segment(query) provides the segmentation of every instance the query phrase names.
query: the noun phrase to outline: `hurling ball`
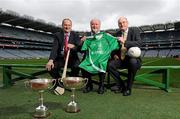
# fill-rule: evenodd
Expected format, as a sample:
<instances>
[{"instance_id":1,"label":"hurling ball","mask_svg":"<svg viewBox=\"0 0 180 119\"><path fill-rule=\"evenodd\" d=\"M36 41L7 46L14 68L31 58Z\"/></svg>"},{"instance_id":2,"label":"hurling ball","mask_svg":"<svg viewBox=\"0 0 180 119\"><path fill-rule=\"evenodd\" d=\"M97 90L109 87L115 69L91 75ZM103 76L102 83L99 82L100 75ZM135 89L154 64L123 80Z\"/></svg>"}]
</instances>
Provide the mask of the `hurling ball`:
<instances>
[{"instance_id":1,"label":"hurling ball","mask_svg":"<svg viewBox=\"0 0 180 119\"><path fill-rule=\"evenodd\" d=\"M141 56L141 49L138 47L131 47L130 49L129 47L128 54L129 56L135 58L137 58Z\"/></svg>"}]
</instances>

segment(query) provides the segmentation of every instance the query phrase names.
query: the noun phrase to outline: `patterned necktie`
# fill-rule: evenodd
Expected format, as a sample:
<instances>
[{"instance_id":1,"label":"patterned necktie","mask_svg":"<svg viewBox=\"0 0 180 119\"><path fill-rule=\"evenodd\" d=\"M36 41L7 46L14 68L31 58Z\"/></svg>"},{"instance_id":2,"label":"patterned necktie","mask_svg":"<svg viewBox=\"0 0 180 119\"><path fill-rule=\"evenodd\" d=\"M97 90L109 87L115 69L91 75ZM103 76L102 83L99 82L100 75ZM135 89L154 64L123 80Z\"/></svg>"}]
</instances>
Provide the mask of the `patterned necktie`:
<instances>
[{"instance_id":1,"label":"patterned necktie","mask_svg":"<svg viewBox=\"0 0 180 119\"><path fill-rule=\"evenodd\" d=\"M66 33L64 39L64 59L66 59L68 48L68 33Z\"/></svg>"},{"instance_id":2,"label":"patterned necktie","mask_svg":"<svg viewBox=\"0 0 180 119\"><path fill-rule=\"evenodd\" d=\"M125 58L126 53L126 49L124 45L125 42L127 38L127 33L125 32L123 32L122 37L123 35L124 43L122 43L121 52L121 60L124 60Z\"/></svg>"}]
</instances>

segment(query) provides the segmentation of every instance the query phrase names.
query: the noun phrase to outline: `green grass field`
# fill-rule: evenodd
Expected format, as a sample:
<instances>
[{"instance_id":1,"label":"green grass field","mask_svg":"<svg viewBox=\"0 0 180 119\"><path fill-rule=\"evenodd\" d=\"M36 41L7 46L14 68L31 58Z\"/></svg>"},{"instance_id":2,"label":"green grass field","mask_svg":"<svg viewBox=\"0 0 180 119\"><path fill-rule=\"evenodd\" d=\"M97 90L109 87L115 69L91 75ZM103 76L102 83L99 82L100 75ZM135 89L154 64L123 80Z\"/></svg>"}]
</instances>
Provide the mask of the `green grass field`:
<instances>
[{"instance_id":1,"label":"green grass field","mask_svg":"<svg viewBox=\"0 0 180 119\"><path fill-rule=\"evenodd\" d=\"M71 92L66 91L64 95L60 96L55 95L49 91L44 92L44 103L48 108L51 113L50 117L47 119L180 119L180 73L180 69L170 71L170 84L173 92L168 93L155 87L146 85L142 83L136 81L133 87L132 95L128 97L125 97L120 94L115 94L108 89L103 95L96 94L97 87L95 87L94 91L87 94L83 94L81 90L76 90L77 101L81 109L80 113L68 113L63 110L70 99ZM12 87L4 89L2 87L0 90L0 119L32 119L32 114L35 108L38 104L38 93L25 88L24 84L24 80L15 83ZM160 66L165 65L180 65L180 61L172 58L143 58L143 65L156 65ZM46 64L47 59L35 59L31 60L1 60L0 64L22 64L20 63L29 64ZM0 68L0 82L2 85L2 68ZM42 75L45 77L49 77L49 75ZM140 70L138 73L144 72ZM21 70L20 68L16 70Z\"/></svg>"}]
</instances>

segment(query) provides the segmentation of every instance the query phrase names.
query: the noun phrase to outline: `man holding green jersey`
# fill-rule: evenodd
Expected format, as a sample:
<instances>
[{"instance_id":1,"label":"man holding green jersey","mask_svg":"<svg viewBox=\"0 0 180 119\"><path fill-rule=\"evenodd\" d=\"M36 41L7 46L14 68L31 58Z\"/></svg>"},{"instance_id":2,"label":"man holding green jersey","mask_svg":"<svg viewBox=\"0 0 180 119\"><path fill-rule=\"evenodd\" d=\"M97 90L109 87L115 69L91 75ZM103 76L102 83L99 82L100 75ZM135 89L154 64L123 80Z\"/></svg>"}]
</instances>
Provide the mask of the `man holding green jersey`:
<instances>
[{"instance_id":1,"label":"man holding green jersey","mask_svg":"<svg viewBox=\"0 0 180 119\"><path fill-rule=\"evenodd\" d=\"M84 41L81 50L84 51L85 51L85 56L84 60L80 63L79 67L80 67L82 72L82 76L88 78L88 83L83 91L85 93L87 93L93 90L93 88L91 76L94 74L98 74L99 76L99 83L98 94L103 94L104 92L104 82L107 65L107 63L110 57L110 55L112 51L120 48L120 46L118 43L117 39L109 34L108 34L104 32L100 32L100 27L101 23L99 19L92 19L90 22L91 32L91 36L86 37L82 38Z\"/></svg>"}]
</instances>

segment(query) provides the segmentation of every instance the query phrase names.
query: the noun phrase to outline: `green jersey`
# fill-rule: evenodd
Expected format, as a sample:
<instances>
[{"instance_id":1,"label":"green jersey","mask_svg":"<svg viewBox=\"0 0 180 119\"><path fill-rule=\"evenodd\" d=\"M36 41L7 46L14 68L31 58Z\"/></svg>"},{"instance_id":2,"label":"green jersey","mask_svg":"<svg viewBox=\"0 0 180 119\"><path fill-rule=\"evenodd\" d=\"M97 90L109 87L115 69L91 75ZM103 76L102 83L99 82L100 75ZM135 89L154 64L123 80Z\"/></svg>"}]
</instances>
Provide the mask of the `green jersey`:
<instances>
[{"instance_id":1,"label":"green jersey","mask_svg":"<svg viewBox=\"0 0 180 119\"><path fill-rule=\"evenodd\" d=\"M79 67L91 73L97 73L101 72L105 73L106 71L107 63L109 58L112 51L119 48L119 45L117 39L109 34L103 33L105 32L101 32L97 34L96 35L87 37L83 44L81 51L86 50L87 52L85 59L80 63Z\"/></svg>"}]
</instances>

